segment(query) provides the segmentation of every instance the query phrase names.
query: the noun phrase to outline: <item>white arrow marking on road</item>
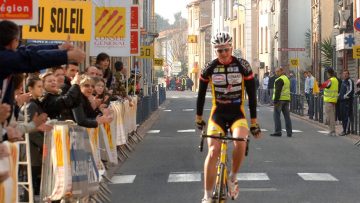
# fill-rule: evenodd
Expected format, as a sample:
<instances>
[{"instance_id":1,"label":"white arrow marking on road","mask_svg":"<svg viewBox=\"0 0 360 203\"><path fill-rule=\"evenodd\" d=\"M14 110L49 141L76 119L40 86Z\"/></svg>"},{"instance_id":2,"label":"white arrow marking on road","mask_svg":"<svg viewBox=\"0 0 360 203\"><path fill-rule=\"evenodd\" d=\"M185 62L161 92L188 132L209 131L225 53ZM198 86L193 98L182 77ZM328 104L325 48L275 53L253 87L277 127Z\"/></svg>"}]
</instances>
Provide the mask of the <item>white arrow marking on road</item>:
<instances>
[{"instance_id":1,"label":"white arrow marking on road","mask_svg":"<svg viewBox=\"0 0 360 203\"><path fill-rule=\"evenodd\" d=\"M112 183L115 184L129 184L134 182L136 175L123 175L119 176L113 176L111 179Z\"/></svg>"},{"instance_id":2,"label":"white arrow marking on road","mask_svg":"<svg viewBox=\"0 0 360 203\"><path fill-rule=\"evenodd\" d=\"M163 110L166 112L171 112L173 110Z\"/></svg>"},{"instance_id":3,"label":"white arrow marking on road","mask_svg":"<svg viewBox=\"0 0 360 203\"><path fill-rule=\"evenodd\" d=\"M317 131L320 133L325 134L329 134L329 131Z\"/></svg>"},{"instance_id":4,"label":"white arrow marking on road","mask_svg":"<svg viewBox=\"0 0 360 203\"><path fill-rule=\"evenodd\" d=\"M266 181L270 180L267 174L265 173L238 173L237 175L237 179L241 181Z\"/></svg>"},{"instance_id":5,"label":"white arrow marking on road","mask_svg":"<svg viewBox=\"0 0 360 203\"><path fill-rule=\"evenodd\" d=\"M299 133L304 131L298 130L292 130L293 133ZM283 132L286 132L286 129L282 129Z\"/></svg>"},{"instance_id":6,"label":"white arrow marking on road","mask_svg":"<svg viewBox=\"0 0 360 203\"><path fill-rule=\"evenodd\" d=\"M298 173L298 174L303 180L308 181L337 181L339 180L330 174L328 173Z\"/></svg>"},{"instance_id":7,"label":"white arrow marking on road","mask_svg":"<svg viewBox=\"0 0 360 203\"><path fill-rule=\"evenodd\" d=\"M183 111L187 112L192 111L194 111L194 109L183 109Z\"/></svg>"},{"instance_id":8,"label":"white arrow marking on road","mask_svg":"<svg viewBox=\"0 0 360 203\"><path fill-rule=\"evenodd\" d=\"M201 173L199 172L191 172L187 173L171 173L168 178L168 182L200 182L201 180Z\"/></svg>"},{"instance_id":9,"label":"white arrow marking on road","mask_svg":"<svg viewBox=\"0 0 360 203\"><path fill-rule=\"evenodd\" d=\"M160 130L150 130L146 133L151 134L155 134L160 133Z\"/></svg>"},{"instance_id":10,"label":"white arrow marking on road","mask_svg":"<svg viewBox=\"0 0 360 203\"><path fill-rule=\"evenodd\" d=\"M177 130L178 133L184 133L191 132L195 132L195 129L187 129L185 130Z\"/></svg>"}]
</instances>

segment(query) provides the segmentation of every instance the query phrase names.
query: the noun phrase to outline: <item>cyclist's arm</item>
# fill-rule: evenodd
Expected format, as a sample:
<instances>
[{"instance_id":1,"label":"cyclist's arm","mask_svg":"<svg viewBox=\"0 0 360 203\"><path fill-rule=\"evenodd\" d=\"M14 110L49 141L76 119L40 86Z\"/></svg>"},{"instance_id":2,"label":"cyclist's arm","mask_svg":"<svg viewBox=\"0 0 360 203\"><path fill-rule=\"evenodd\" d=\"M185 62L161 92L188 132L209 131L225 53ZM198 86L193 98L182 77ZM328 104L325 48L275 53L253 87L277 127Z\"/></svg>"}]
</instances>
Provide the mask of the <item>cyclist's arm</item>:
<instances>
[{"instance_id":1,"label":"cyclist's arm","mask_svg":"<svg viewBox=\"0 0 360 203\"><path fill-rule=\"evenodd\" d=\"M197 102L197 114L198 116L202 116L203 114L203 110L205 102L206 93L208 85L208 80L201 78L199 80L199 88Z\"/></svg>"}]
</instances>

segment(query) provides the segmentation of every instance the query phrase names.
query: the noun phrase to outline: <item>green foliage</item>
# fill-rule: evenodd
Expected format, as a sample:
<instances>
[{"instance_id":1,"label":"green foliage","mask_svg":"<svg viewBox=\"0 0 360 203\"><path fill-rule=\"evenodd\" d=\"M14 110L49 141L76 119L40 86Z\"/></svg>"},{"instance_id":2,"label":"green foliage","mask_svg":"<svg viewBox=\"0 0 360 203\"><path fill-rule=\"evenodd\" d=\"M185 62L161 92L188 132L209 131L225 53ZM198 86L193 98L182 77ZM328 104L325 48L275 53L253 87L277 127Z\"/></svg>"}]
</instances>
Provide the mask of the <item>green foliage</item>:
<instances>
[{"instance_id":1,"label":"green foliage","mask_svg":"<svg viewBox=\"0 0 360 203\"><path fill-rule=\"evenodd\" d=\"M320 43L321 59L321 64L325 67L331 67L333 63L333 49L334 49L332 45L332 41L331 37L329 37L325 39Z\"/></svg>"},{"instance_id":2,"label":"green foliage","mask_svg":"<svg viewBox=\"0 0 360 203\"><path fill-rule=\"evenodd\" d=\"M309 29L305 32L304 36L305 34L305 49L308 57L312 56L311 55L311 30Z\"/></svg>"},{"instance_id":3,"label":"green foliage","mask_svg":"<svg viewBox=\"0 0 360 203\"><path fill-rule=\"evenodd\" d=\"M169 29L171 26L169 22L168 22L169 20L162 17L161 15L157 14L156 15L156 23L157 29L159 32Z\"/></svg>"}]
</instances>

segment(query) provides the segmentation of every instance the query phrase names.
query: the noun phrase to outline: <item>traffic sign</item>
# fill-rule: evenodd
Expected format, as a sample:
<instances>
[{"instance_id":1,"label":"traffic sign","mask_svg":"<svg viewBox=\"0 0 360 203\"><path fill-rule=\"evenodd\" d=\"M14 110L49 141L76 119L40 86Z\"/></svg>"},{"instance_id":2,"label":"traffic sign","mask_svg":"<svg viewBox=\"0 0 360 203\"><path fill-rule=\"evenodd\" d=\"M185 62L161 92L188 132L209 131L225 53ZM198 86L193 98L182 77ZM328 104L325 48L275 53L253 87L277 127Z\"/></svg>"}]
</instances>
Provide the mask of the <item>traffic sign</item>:
<instances>
[{"instance_id":1,"label":"traffic sign","mask_svg":"<svg viewBox=\"0 0 360 203\"><path fill-rule=\"evenodd\" d=\"M356 30L360 32L360 18L356 18L358 19L355 19L354 24L355 31Z\"/></svg>"},{"instance_id":2,"label":"traffic sign","mask_svg":"<svg viewBox=\"0 0 360 203\"><path fill-rule=\"evenodd\" d=\"M140 54L139 58L145 58L152 59L154 56L154 50L153 46L141 46L140 50Z\"/></svg>"},{"instance_id":3,"label":"traffic sign","mask_svg":"<svg viewBox=\"0 0 360 203\"><path fill-rule=\"evenodd\" d=\"M161 58L154 58L154 66L158 66L162 67L163 65L164 60Z\"/></svg>"},{"instance_id":4,"label":"traffic sign","mask_svg":"<svg viewBox=\"0 0 360 203\"><path fill-rule=\"evenodd\" d=\"M291 58L290 61L290 66L293 67L298 67L299 66L299 62L300 62L299 58Z\"/></svg>"},{"instance_id":5,"label":"traffic sign","mask_svg":"<svg viewBox=\"0 0 360 203\"><path fill-rule=\"evenodd\" d=\"M353 58L356 59L360 59L360 45L355 45L357 46L353 46Z\"/></svg>"},{"instance_id":6,"label":"traffic sign","mask_svg":"<svg viewBox=\"0 0 360 203\"><path fill-rule=\"evenodd\" d=\"M293 51L305 51L305 48L278 48L278 51L284 51L282 52Z\"/></svg>"}]
</instances>

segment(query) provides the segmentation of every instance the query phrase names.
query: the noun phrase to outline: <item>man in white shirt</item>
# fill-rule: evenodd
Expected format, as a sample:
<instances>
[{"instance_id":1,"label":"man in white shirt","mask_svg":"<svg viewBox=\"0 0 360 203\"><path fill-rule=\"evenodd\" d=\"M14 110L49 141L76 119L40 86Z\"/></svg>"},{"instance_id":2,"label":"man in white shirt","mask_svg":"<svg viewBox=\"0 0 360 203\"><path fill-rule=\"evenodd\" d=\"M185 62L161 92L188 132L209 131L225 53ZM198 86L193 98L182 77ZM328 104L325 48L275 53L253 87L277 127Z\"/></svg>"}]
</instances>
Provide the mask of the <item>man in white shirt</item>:
<instances>
[{"instance_id":1,"label":"man in white shirt","mask_svg":"<svg viewBox=\"0 0 360 203\"><path fill-rule=\"evenodd\" d=\"M264 77L262 83L263 94L262 97L262 101L266 104L270 102L268 91L269 75L269 74L267 71L264 75Z\"/></svg>"},{"instance_id":2,"label":"man in white shirt","mask_svg":"<svg viewBox=\"0 0 360 203\"><path fill-rule=\"evenodd\" d=\"M304 71L304 76L306 77L305 82L305 94L308 106L308 111L307 115L308 114L311 120L313 117L314 112L313 111L312 93L313 93L314 80L315 80L310 71L306 71L305 73Z\"/></svg>"}]
</instances>

